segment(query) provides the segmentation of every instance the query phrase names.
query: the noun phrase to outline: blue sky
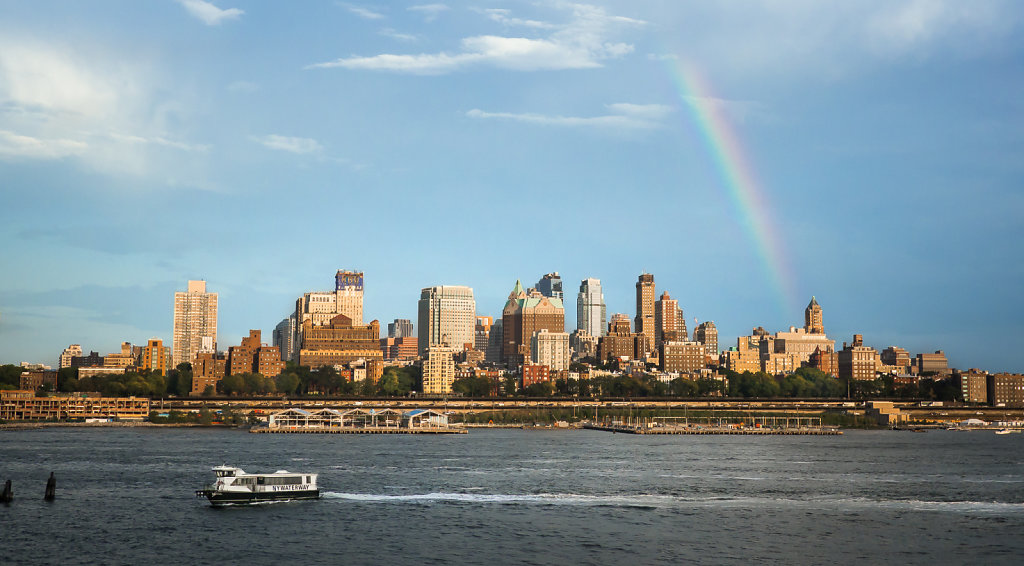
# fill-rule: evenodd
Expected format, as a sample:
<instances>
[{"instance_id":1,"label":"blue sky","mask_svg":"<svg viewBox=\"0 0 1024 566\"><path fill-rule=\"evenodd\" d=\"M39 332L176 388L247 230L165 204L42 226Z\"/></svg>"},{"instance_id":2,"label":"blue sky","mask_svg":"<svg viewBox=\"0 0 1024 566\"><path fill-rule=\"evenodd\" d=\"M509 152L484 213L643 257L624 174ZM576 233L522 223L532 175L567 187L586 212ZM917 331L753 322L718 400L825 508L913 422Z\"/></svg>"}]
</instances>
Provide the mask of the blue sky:
<instances>
[{"instance_id":1,"label":"blue sky","mask_svg":"<svg viewBox=\"0 0 1024 566\"><path fill-rule=\"evenodd\" d=\"M609 313L634 314L634 282L643 270L655 274L657 289L679 299L688 319L715 320L723 348L759 324L772 331L802 324L803 308L813 293L823 306L826 331L840 343L858 332L878 350L895 343L915 353L944 349L953 366L1024 372L1016 344L1024 329L1021 291L1024 224L1024 6L1015 1L686 2L305 2L151 1L3 3L0 14L0 363L53 362L70 342L106 354L124 340L171 339L173 293L199 277L220 295L220 347L236 344L253 327L269 333L304 291L330 289L339 267L366 272L366 319L413 318L420 288L441 283L473 286L480 314L498 315L517 277L530 285L546 272L559 271L571 296L567 322L574 327L575 291L585 276L602 279ZM751 168L783 261L766 267L695 120L694 104L714 105L725 118ZM672 71L681 60L700 70L714 94L680 90ZM772 286L773 270L785 274L792 289Z\"/></svg>"}]
</instances>

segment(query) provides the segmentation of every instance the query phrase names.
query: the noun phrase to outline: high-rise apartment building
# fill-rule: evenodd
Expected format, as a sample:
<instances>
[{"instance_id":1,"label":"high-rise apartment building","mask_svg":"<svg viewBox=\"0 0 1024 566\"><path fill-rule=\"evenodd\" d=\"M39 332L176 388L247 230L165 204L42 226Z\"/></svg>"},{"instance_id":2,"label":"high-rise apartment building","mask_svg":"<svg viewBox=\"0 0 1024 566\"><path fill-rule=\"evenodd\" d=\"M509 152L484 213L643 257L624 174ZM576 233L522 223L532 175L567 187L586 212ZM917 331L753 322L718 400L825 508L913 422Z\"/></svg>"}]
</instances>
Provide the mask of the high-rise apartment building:
<instances>
[{"instance_id":1,"label":"high-rise apartment building","mask_svg":"<svg viewBox=\"0 0 1024 566\"><path fill-rule=\"evenodd\" d=\"M552 298L563 299L563 284L558 272L552 272L544 275L538 282L536 286L537 291L547 297Z\"/></svg>"},{"instance_id":2,"label":"high-rise apartment building","mask_svg":"<svg viewBox=\"0 0 1024 566\"><path fill-rule=\"evenodd\" d=\"M172 350L172 363L174 367L182 363L191 363L199 352L204 338L210 338L215 344L217 339L217 322L218 294L206 292L206 282L189 280L186 292L176 292L174 300L174 320Z\"/></svg>"},{"instance_id":3,"label":"high-rise apartment building","mask_svg":"<svg viewBox=\"0 0 1024 566\"><path fill-rule=\"evenodd\" d=\"M717 329L713 321L705 321L697 326L694 332L693 341L701 343L705 345L706 355L717 358L719 354L718 345L718 334Z\"/></svg>"},{"instance_id":4,"label":"high-rise apartment building","mask_svg":"<svg viewBox=\"0 0 1024 566\"><path fill-rule=\"evenodd\" d=\"M418 306L418 346L421 357L425 357L430 346L439 345L447 345L453 352L464 350L468 344L471 349L475 346L476 306L472 288L465 286L444 285L422 288Z\"/></svg>"},{"instance_id":5,"label":"high-rise apartment building","mask_svg":"<svg viewBox=\"0 0 1024 566\"><path fill-rule=\"evenodd\" d=\"M643 335L643 353L646 354L654 350L655 330L655 284L653 274L642 273L638 278L636 285L636 313L634 327L636 333Z\"/></svg>"},{"instance_id":6,"label":"high-rise apartment building","mask_svg":"<svg viewBox=\"0 0 1024 566\"><path fill-rule=\"evenodd\" d=\"M600 280L595 278L588 278L581 281L577 298L577 329L586 331L591 336L598 338L605 334L607 321L606 314L606 308Z\"/></svg>"},{"instance_id":7,"label":"high-rise apartment building","mask_svg":"<svg viewBox=\"0 0 1024 566\"><path fill-rule=\"evenodd\" d=\"M57 368L62 369L67 367L71 367L71 359L74 357L80 357L83 353L81 346L78 344L72 344L62 351Z\"/></svg>"},{"instance_id":8,"label":"high-rise apartment building","mask_svg":"<svg viewBox=\"0 0 1024 566\"><path fill-rule=\"evenodd\" d=\"M538 330L545 329L551 332L564 332L564 310L561 299L546 297L534 289L526 292L518 279L503 309L503 353L502 360L506 363L521 363L531 359L531 336Z\"/></svg>"},{"instance_id":9,"label":"high-rise apartment building","mask_svg":"<svg viewBox=\"0 0 1024 566\"><path fill-rule=\"evenodd\" d=\"M414 326L411 320L407 319L395 319L393 322L388 324L388 337L391 338L415 337L414 330Z\"/></svg>"},{"instance_id":10,"label":"high-rise apartment building","mask_svg":"<svg viewBox=\"0 0 1024 566\"><path fill-rule=\"evenodd\" d=\"M428 394L444 394L451 393L455 372L454 354L453 349L443 345L435 344L427 348L424 357L422 377L423 381L423 393Z\"/></svg>"},{"instance_id":11,"label":"high-rise apartment building","mask_svg":"<svg viewBox=\"0 0 1024 566\"><path fill-rule=\"evenodd\" d=\"M678 305L678 301L671 298L665 291L655 304L655 344L659 349L663 342L688 341L688 336L683 311Z\"/></svg>"},{"instance_id":12,"label":"high-rise apartment building","mask_svg":"<svg viewBox=\"0 0 1024 566\"><path fill-rule=\"evenodd\" d=\"M570 357L569 334L564 332L551 332L546 329L541 329L534 332L531 337L531 360L534 364L545 365L552 371L566 371L569 367Z\"/></svg>"}]
</instances>

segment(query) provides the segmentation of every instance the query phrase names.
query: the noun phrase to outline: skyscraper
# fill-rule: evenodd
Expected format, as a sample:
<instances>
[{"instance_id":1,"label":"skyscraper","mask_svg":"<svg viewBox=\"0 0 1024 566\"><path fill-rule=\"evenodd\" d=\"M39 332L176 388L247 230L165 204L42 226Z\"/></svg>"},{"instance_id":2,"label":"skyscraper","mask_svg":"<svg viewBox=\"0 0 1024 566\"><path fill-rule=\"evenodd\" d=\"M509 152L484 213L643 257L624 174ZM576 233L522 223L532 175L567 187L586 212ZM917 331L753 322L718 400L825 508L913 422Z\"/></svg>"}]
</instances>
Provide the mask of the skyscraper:
<instances>
[{"instance_id":1,"label":"skyscraper","mask_svg":"<svg viewBox=\"0 0 1024 566\"><path fill-rule=\"evenodd\" d=\"M713 321L706 321L696 326L694 334L694 341L703 344L705 347L707 355L717 358L719 354L718 345L718 334L717 329Z\"/></svg>"},{"instance_id":2,"label":"skyscraper","mask_svg":"<svg viewBox=\"0 0 1024 566\"><path fill-rule=\"evenodd\" d=\"M296 301L295 320L295 332L292 342L293 350L291 359L297 359L302 341L302 334L305 322L311 319L313 327L329 325L331 320L338 314L343 314L356 326L363 325L363 303L364 281L363 272L338 270L335 277L335 290L331 292L307 292Z\"/></svg>"},{"instance_id":3,"label":"skyscraper","mask_svg":"<svg viewBox=\"0 0 1024 566\"><path fill-rule=\"evenodd\" d=\"M218 293L206 293L206 282L189 280L187 284L187 292L175 292L172 352L172 363L174 367L182 363L191 363L201 348L204 337L209 338L215 343L217 339L217 319Z\"/></svg>"},{"instance_id":4,"label":"skyscraper","mask_svg":"<svg viewBox=\"0 0 1024 566\"><path fill-rule=\"evenodd\" d=\"M636 333L644 335L644 353L648 353L654 350L655 330L655 284L653 274L642 273L638 278L636 285L636 313L634 327Z\"/></svg>"},{"instance_id":5,"label":"skyscraper","mask_svg":"<svg viewBox=\"0 0 1024 566\"><path fill-rule=\"evenodd\" d=\"M514 289L510 294L503 310L503 350L502 361L507 362L523 362L530 359L531 337L535 331L546 329L552 332L564 332L564 310L561 299L546 297L533 288L528 293L517 279Z\"/></svg>"},{"instance_id":6,"label":"skyscraper","mask_svg":"<svg viewBox=\"0 0 1024 566\"><path fill-rule=\"evenodd\" d=\"M598 338L606 334L606 308L600 280L595 278L588 278L581 281L577 298L577 329L584 330L591 336Z\"/></svg>"},{"instance_id":7,"label":"skyscraper","mask_svg":"<svg viewBox=\"0 0 1024 566\"><path fill-rule=\"evenodd\" d=\"M295 326L295 316L291 315L277 324L272 334L272 344L278 348L283 361L291 361L294 348L292 341L296 333Z\"/></svg>"},{"instance_id":8,"label":"skyscraper","mask_svg":"<svg viewBox=\"0 0 1024 566\"><path fill-rule=\"evenodd\" d=\"M394 319L394 322L388 324L388 338L395 338L414 337L414 326L410 319Z\"/></svg>"},{"instance_id":9,"label":"skyscraper","mask_svg":"<svg viewBox=\"0 0 1024 566\"><path fill-rule=\"evenodd\" d=\"M824 334L822 313L822 309L813 295L812 298L805 310L805 329L810 334Z\"/></svg>"},{"instance_id":10,"label":"skyscraper","mask_svg":"<svg viewBox=\"0 0 1024 566\"><path fill-rule=\"evenodd\" d=\"M421 357L425 356L430 346L445 345L455 351L462 351L468 343L471 349L475 344L476 307L472 288L465 286L444 285L425 288L421 289L421 295L418 305L418 349Z\"/></svg>"},{"instance_id":11,"label":"skyscraper","mask_svg":"<svg viewBox=\"0 0 1024 566\"><path fill-rule=\"evenodd\" d=\"M687 341L687 333L683 311L678 306L678 302L670 297L665 291L655 304L655 348L659 348L663 342Z\"/></svg>"},{"instance_id":12,"label":"skyscraper","mask_svg":"<svg viewBox=\"0 0 1024 566\"><path fill-rule=\"evenodd\" d=\"M558 272L553 272L544 275L537 283L536 288L542 295L551 298L563 299L563 287L561 279Z\"/></svg>"}]
</instances>

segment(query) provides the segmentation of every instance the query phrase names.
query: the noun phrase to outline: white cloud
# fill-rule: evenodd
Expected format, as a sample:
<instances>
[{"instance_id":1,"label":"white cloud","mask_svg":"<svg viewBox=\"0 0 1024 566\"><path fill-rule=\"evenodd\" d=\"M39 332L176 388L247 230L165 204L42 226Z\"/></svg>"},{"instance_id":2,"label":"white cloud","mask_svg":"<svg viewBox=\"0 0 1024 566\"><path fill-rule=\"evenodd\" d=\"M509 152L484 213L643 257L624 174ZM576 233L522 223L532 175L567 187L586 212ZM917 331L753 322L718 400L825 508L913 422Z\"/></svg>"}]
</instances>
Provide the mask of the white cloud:
<instances>
[{"instance_id":1,"label":"white cloud","mask_svg":"<svg viewBox=\"0 0 1024 566\"><path fill-rule=\"evenodd\" d=\"M586 117L551 115L532 113L487 112L479 109L470 110L466 114L469 118L482 119L502 119L534 124L569 127L584 127L626 130L644 130L662 127L662 122L673 110L670 106L655 104L616 103L607 105L608 114Z\"/></svg>"},{"instance_id":2,"label":"white cloud","mask_svg":"<svg viewBox=\"0 0 1024 566\"><path fill-rule=\"evenodd\" d=\"M309 138L283 136L275 134L252 138L252 139L268 148L298 154L308 154L321 152L323 148L316 140Z\"/></svg>"},{"instance_id":3,"label":"white cloud","mask_svg":"<svg viewBox=\"0 0 1024 566\"><path fill-rule=\"evenodd\" d=\"M517 18L511 16L511 10L507 9L494 8L490 9L475 9L475 11L485 15L491 20L506 26L519 26L538 29L550 29L557 28L557 25L542 21Z\"/></svg>"},{"instance_id":4,"label":"white cloud","mask_svg":"<svg viewBox=\"0 0 1024 566\"><path fill-rule=\"evenodd\" d=\"M72 48L8 37L0 40L0 123L4 124L0 138L0 154L6 160L49 160L69 158L90 169L109 175L153 175L165 180L172 173L186 183L199 164L182 165L177 151L205 151L207 146L187 142L173 131L187 116L186 106L168 98L169 87L153 77L152 61L136 62L124 54L108 55L80 43ZM154 92L166 93L158 97Z\"/></svg>"},{"instance_id":5,"label":"white cloud","mask_svg":"<svg viewBox=\"0 0 1024 566\"><path fill-rule=\"evenodd\" d=\"M432 4L416 5L407 8L407 10L423 14L425 22L433 22L441 13L450 9L448 5L437 3Z\"/></svg>"},{"instance_id":6,"label":"white cloud","mask_svg":"<svg viewBox=\"0 0 1024 566\"><path fill-rule=\"evenodd\" d=\"M388 37L401 41L415 41L419 39L417 35L403 33L399 32L392 28L382 28L378 33L383 36Z\"/></svg>"},{"instance_id":7,"label":"white cloud","mask_svg":"<svg viewBox=\"0 0 1024 566\"><path fill-rule=\"evenodd\" d=\"M340 5L345 8L350 12L362 18L372 20L377 20L385 18L384 14L375 11L365 7L346 3L340 3Z\"/></svg>"},{"instance_id":8,"label":"white cloud","mask_svg":"<svg viewBox=\"0 0 1024 566\"><path fill-rule=\"evenodd\" d=\"M553 27L555 31L545 38L507 37L491 35L483 35L464 38L460 43L460 50L454 53L388 54L361 57L356 56L310 65L306 68L337 68L390 71L417 74L442 74L475 66L487 66L522 71L576 69L600 67L603 60L621 57L634 50L631 44L609 42L613 29L623 25L643 25L642 21L616 16L609 16L601 8L582 5L571 5L572 18L569 23Z\"/></svg>"},{"instance_id":9,"label":"white cloud","mask_svg":"<svg viewBox=\"0 0 1024 566\"><path fill-rule=\"evenodd\" d=\"M55 159L82 153L88 148L87 144L80 141L64 139L50 139L46 140L17 134L6 130L0 130L0 158Z\"/></svg>"},{"instance_id":10,"label":"white cloud","mask_svg":"<svg viewBox=\"0 0 1024 566\"><path fill-rule=\"evenodd\" d=\"M222 21L240 18L244 11L237 8L221 9L211 3L201 0L179 0L179 3L186 9L189 14L205 23L206 25L211 26L219 25Z\"/></svg>"}]
</instances>

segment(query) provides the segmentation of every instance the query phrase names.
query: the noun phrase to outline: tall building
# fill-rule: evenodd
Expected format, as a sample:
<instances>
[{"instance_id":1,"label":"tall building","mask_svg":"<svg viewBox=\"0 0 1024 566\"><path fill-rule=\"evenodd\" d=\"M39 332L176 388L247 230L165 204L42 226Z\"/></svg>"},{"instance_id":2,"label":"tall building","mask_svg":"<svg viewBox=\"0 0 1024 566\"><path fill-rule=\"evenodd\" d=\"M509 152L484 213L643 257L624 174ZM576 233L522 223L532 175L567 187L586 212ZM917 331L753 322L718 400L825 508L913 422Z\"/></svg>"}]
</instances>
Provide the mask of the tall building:
<instances>
[{"instance_id":1,"label":"tall building","mask_svg":"<svg viewBox=\"0 0 1024 566\"><path fill-rule=\"evenodd\" d=\"M988 375L986 381L986 388L988 403L994 406L1002 406L1017 407L1024 406L1024 375L1019 374L999 373L992 375Z\"/></svg>"},{"instance_id":2,"label":"tall building","mask_svg":"<svg viewBox=\"0 0 1024 566\"><path fill-rule=\"evenodd\" d=\"M388 338L395 338L414 337L414 326L411 320L407 319L395 319L394 322L388 324Z\"/></svg>"},{"instance_id":3,"label":"tall building","mask_svg":"<svg viewBox=\"0 0 1024 566\"><path fill-rule=\"evenodd\" d=\"M537 283L536 288L542 295L551 298L563 299L563 284L558 272L552 272L544 275Z\"/></svg>"},{"instance_id":4,"label":"tall building","mask_svg":"<svg viewBox=\"0 0 1024 566\"><path fill-rule=\"evenodd\" d=\"M493 323L489 332L485 358L486 361L497 364L501 362L503 349L503 320L499 317Z\"/></svg>"},{"instance_id":5,"label":"tall building","mask_svg":"<svg viewBox=\"0 0 1024 566\"><path fill-rule=\"evenodd\" d=\"M521 363L531 359L531 336L538 330L545 329L551 332L564 332L564 310L561 299L546 297L534 289L526 292L518 279L503 309L503 353L502 360L507 363Z\"/></svg>"},{"instance_id":6,"label":"tall building","mask_svg":"<svg viewBox=\"0 0 1024 566\"><path fill-rule=\"evenodd\" d=\"M662 371L672 373L690 373L698 371L706 366L704 345L696 342L682 341L665 341L659 347L659 360Z\"/></svg>"},{"instance_id":7,"label":"tall building","mask_svg":"<svg viewBox=\"0 0 1024 566\"><path fill-rule=\"evenodd\" d=\"M909 371L911 364L911 358L908 351L902 348L895 346L891 346L880 352L880 358L882 363L896 368L898 372L905 373Z\"/></svg>"},{"instance_id":8,"label":"tall building","mask_svg":"<svg viewBox=\"0 0 1024 566\"><path fill-rule=\"evenodd\" d=\"M929 373L933 372L938 375L948 375L950 372L947 359L943 351L938 350L931 354L927 353L918 353L916 359L916 364L919 374Z\"/></svg>"},{"instance_id":9,"label":"tall building","mask_svg":"<svg viewBox=\"0 0 1024 566\"><path fill-rule=\"evenodd\" d=\"M620 357L638 358L643 354L637 350L642 349L643 338L637 334L631 332L629 318L624 314L619 313L612 315L611 320L608 324L608 331L600 339L598 347L599 360L603 362Z\"/></svg>"},{"instance_id":10,"label":"tall building","mask_svg":"<svg viewBox=\"0 0 1024 566\"><path fill-rule=\"evenodd\" d=\"M200 351L204 337L212 339L215 344L217 337L217 320L218 294L206 292L206 282L189 280L186 292L176 292L174 300L174 320L172 350L172 363L174 367L182 363L191 363Z\"/></svg>"},{"instance_id":11,"label":"tall building","mask_svg":"<svg viewBox=\"0 0 1024 566\"><path fill-rule=\"evenodd\" d=\"M813 295L812 298L805 310L805 330L811 334L824 334L823 320L822 315L822 309Z\"/></svg>"},{"instance_id":12,"label":"tall building","mask_svg":"<svg viewBox=\"0 0 1024 566\"><path fill-rule=\"evenodd\" d=\"M312 321L312 327L326 326L337 314L343 314L355 325L363 325L363 304L364 282L363 272L338 270L335 277L335 290L331 292L307 292L296 301L295 318L295 332L292 340L293 352L291 360L297 359L301 345L303 328L306 321Z\"/></svg>"},{"instance_id":13,"label":"tall building","mask_svg":"<svg viewBox=\"0 0 1024 566\"><path fill-rule=\"evenodd\" d=\"M428 347L424 357L422 377L423 381L423 393L428 394L444 394L451 393L454 380L455 368L453 349L443 345L435 344Z\"/></svg>"},{"instance_id":14,"label":"tall building","mask_svg":"<svg viewBox=\"0 0 1024 566\"><path fill-rule=\"evenodd\" d=\"M541 329L534 332L531 337L531 360L534 364L545 365L552 371L568 371L570 358L569 334L564 332L551 332L546 329Z\"/></svg>"},{"instance_id":15,"label":"tall building","mask_svg":"<svg viewBox=\"0 0 1024 566\"><path fill-rule=\"evenodd\" d=\"M162 340L154 338L148 341L146 346L143 347L139 359L138 367L143 370L147 369L165 375L167 371L167 364L169 356L166 347L163 346Z\"/></svg>"},{"instance_id":16,"label":"tall building","mask_svg":"<svg viewBox=\"0 0 1024 566\"><path fill-rule=\"evenodd\" d=\"M713 321L706 321L699 324L695 329L693 337L695 341L705 345L706 350L706 355L717 358L719 354L718 345L718 334L717 329Z\"/></svg>"},{"instance_id":17,"label":"tall building","mask_svg":"<svg viewBox=\"0 0 1024 566\"><path fill-rule=\"evenodd\" d=\"M303 335L298 361L300 365L316 368L323 365L341 366L362 360L366 362L368 376L375 384L383 372L383 353L381 349L379 335L379 322L375 320L365 325L355 325L346 315L338 314L326 325L314 325L311 319L304 322Z\"/></svg>"},{"instance_id":18,"label":"tall building","mask_svg":"<svg viewBox=\"0 0 1024 566\"><path fill-rule=\"evenodd\" d=\"M678 301L671 298L665 291L655 304L655 344L658 349L663 342L687 341L688 337L683 312L678 306Z\"/></svg>"},{"instance_id":19,"label":"tall building","mask_svg":"<svg viewBox=\"0 0 1024 566\"><path fill-rule=\"evenodd\" d=\"M81 346L78 344L72 344L62 351L57 368L62 369L67 367L71 367L71 359L74 357L80 357L83 353Z\"/></svg>"},{"instance_id":20,"label":"tall building","mask_svg":"<svg viewBox=\"0 0 1024 566\"><path fill-rule=\"evenodd\" d=\"M606 314L606 308L600 280L595 278L588 278L581 281L577 298L577 329L586 331L591 336L598 338L605 334L607 321Z\"/></svg>"},{"instance_id":21,"label":"tall building","mask_svg":"<svg viewBox=\"0 0 1024 566\"><path fill-rule=\"evenodd\" d=\"M225 375L232 375L250 373L257 373L266 377L276 377L284 370L285 364L281 359L280 350L276 347L261 343L261 330L250 330L249 336L242 338L240 346L229 346L225 368Z\"/></svg>"},{"instance_id":22,"label":"tall building","mask_svg":"<svg viewBox=\"0 0 1024 566\"><path fill-rule=\"evenodd\" d=\"M636 333L643 335L644 345L644 354L654 351L655 327L655 284L653 274L642 273L638 278L636 285L636 313L634 327Z\"/></svg>"},{"instance_id":23,"label":"tall building","mask_svg":"<svg viewBox=\"0 0 1024 566\"><path fill-rule=\"evenodd\" d=\"M488 346L491 329L493 325L493 317L487 316L476 316L475 335L475 340L474 349L478 351L486 354Z\"/></svg>"},{"instance_id":24,"label":"tall building","mask_svg":"<svg viewBox=\"0 0 1024 566\"><path fill-rule=\"evenodd\" d=\"M287 361L292 361L294 347L293 340L296 334L296 327L295 329L296 320L294 315L291 315L277 324L272 334L272 344L280 350L282 360Z\"/></svg>"},{"instance_id":25,"label":"tall building","mask_svg":"<svg viewBox=\"0 0 1024 566\"><path fill-rule=\"evenodd\" d=\"M852 344L844 344L843 350L837 352L838 377L843 379L864 380L874 380L880 361L878 353L875 349L863 345L863 336L855 333Z\"/></svg>"},{"instance_id":26,"label":"tall building","mask_svg":"<svg viewBox=\"0 0 1024 566\"><path fill-rule=\"evenodd\" d=\"M422 288L418 306L418 346L421 357L425 357L430 346L439 345L446 345L454 351L461 351L468 345L472 348L475 344L476 306L472 288L465 286L444 285Z\"/></svg>"}]
</instances>

